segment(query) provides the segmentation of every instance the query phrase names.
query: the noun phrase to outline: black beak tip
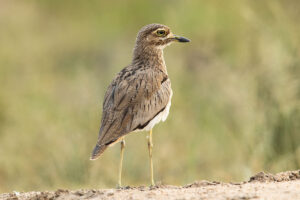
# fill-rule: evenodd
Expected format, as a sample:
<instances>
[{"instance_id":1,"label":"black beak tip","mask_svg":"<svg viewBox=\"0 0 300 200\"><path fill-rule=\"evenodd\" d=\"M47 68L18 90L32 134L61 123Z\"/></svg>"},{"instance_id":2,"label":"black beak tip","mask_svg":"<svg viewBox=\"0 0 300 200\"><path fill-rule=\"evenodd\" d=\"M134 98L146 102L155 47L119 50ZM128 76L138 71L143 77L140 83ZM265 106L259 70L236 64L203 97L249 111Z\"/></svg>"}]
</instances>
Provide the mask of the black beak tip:
<instances>
[{"instance_id":1,"label":"black beak tip","mask_svg":"<svg viewBox=\"0 0 300 200\"><path fill-rule=\"evenodd\" d=\"M184 37L176 37L176 39L180 42L187 43L185 42L190 42L190 40Z\"/></svg>"}]
</instances>

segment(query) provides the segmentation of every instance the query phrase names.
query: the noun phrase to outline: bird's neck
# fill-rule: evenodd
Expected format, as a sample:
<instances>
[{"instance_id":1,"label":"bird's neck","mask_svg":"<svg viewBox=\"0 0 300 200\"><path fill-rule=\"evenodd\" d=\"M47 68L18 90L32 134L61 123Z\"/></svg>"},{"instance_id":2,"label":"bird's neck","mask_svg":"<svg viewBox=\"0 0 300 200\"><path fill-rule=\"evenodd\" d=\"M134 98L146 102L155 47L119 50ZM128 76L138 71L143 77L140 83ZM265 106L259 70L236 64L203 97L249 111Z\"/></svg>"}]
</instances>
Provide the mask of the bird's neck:
<instances>
[{"instance_id":1,"label":"bird's neck","mask_svg":"<svg viewBox=\"0 0 300 200\"><path fill-rule=\"evenodd\" d=\"M134 54L132 63L135 64L141 64L145 66L145 67L149 67L158 68L162 71L167 74L167 71L163 54L163 49L159 48L152 48L148 47L144 48L140 48L136 47L134 50Z\"/></svg>"}]
</instances>

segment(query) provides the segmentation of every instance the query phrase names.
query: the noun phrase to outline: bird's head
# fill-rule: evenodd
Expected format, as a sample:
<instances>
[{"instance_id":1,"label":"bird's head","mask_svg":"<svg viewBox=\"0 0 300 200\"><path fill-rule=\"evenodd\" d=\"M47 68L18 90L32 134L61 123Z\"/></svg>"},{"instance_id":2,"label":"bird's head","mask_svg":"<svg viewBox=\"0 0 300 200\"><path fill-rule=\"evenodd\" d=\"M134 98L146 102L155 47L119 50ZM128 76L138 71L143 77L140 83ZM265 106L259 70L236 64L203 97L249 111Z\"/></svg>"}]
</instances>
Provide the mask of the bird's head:
<instances>
[{"instance_id":1,"label":"bird's head","mask_svg":"<svg viewBox=\"0 0 300 200\"><path fill-rule=\"evenodd\" d=\"M143 49L148 49L146 48L155 49L162 49L174 42L189 42L190 40L186 38L179 36L176 35L171 32L170 28L164 25L158 24L150 24L145 26L139 31L139 32L137 36L136 43L136 48Z\"/></svg>"}]
</instances>

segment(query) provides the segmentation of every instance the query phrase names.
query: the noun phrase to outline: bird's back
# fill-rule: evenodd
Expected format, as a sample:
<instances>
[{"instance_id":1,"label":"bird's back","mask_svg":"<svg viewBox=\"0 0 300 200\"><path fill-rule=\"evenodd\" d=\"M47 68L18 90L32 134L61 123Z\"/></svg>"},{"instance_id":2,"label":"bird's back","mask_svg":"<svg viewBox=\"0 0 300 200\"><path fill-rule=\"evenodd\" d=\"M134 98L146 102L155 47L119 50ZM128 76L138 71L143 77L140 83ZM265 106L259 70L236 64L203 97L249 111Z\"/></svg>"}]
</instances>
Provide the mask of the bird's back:
<instances>
[{"instance_id":1,"label":"bird's back","mask_svg":"<svg viewBox=\"0 0 300 200\"><path fill-rule=\"evenodd\" d=\"M102 119L101 122L101 126L96 147L94 149L91 159L95 159L111 144L117 141L123 136L131 132L144 129L154 119L158 116L162 115L167 108L167 114L168 112L172 93L170 81L166 72L157 67L153 67L151 64L137 63L129 66L120 71L109 86L107 90L104 98Z\"/></svg>"}]
</instances>

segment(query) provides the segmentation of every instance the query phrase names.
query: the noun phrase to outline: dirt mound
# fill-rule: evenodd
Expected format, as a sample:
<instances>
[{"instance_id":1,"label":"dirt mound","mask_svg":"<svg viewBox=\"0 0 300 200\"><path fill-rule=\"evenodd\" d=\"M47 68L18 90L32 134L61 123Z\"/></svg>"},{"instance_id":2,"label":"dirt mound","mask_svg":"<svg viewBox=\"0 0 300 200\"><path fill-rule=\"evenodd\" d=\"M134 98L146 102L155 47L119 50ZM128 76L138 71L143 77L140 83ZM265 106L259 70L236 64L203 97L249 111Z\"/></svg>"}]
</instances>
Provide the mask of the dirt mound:
<instances>
[{"instance_id":1,"label":"dirt mound","mask_svg":"<svg viewBox=\"0 0 300 200\"><path fill-rule=\"evenodd\" d=\"M261 172L260 172L255 175L251 177L250 178L249 182L256 182L254 181L263 182L273 182L271 181L275 182L290 181L300 179L300 170L296 171L291 171L278 173L274 175L269 173Z\"/></svg>"},{"instance_id":2,"label":"dirt mound","mask_svg":"<svg viewBox=\"0 0 300 200\"><path fill-rule=\"evenodd\" d=\"M251 177L249 181L238 183L228 183L204 181L199 181L183 186L162 185L158 184L157 186L153 187L139 186L141 187L130 187L128 186L121 189L79 190L74 191L59 189L55 191L33 192L17 192L4 194L0 194L0 199L15 200L61 200L102 199L106 200L111 199L173 199L230 199L234 200L245 199L300 199L300 170L279 173L274 175L272 174L261 172Z\"/></svg>"}]
</instances>

